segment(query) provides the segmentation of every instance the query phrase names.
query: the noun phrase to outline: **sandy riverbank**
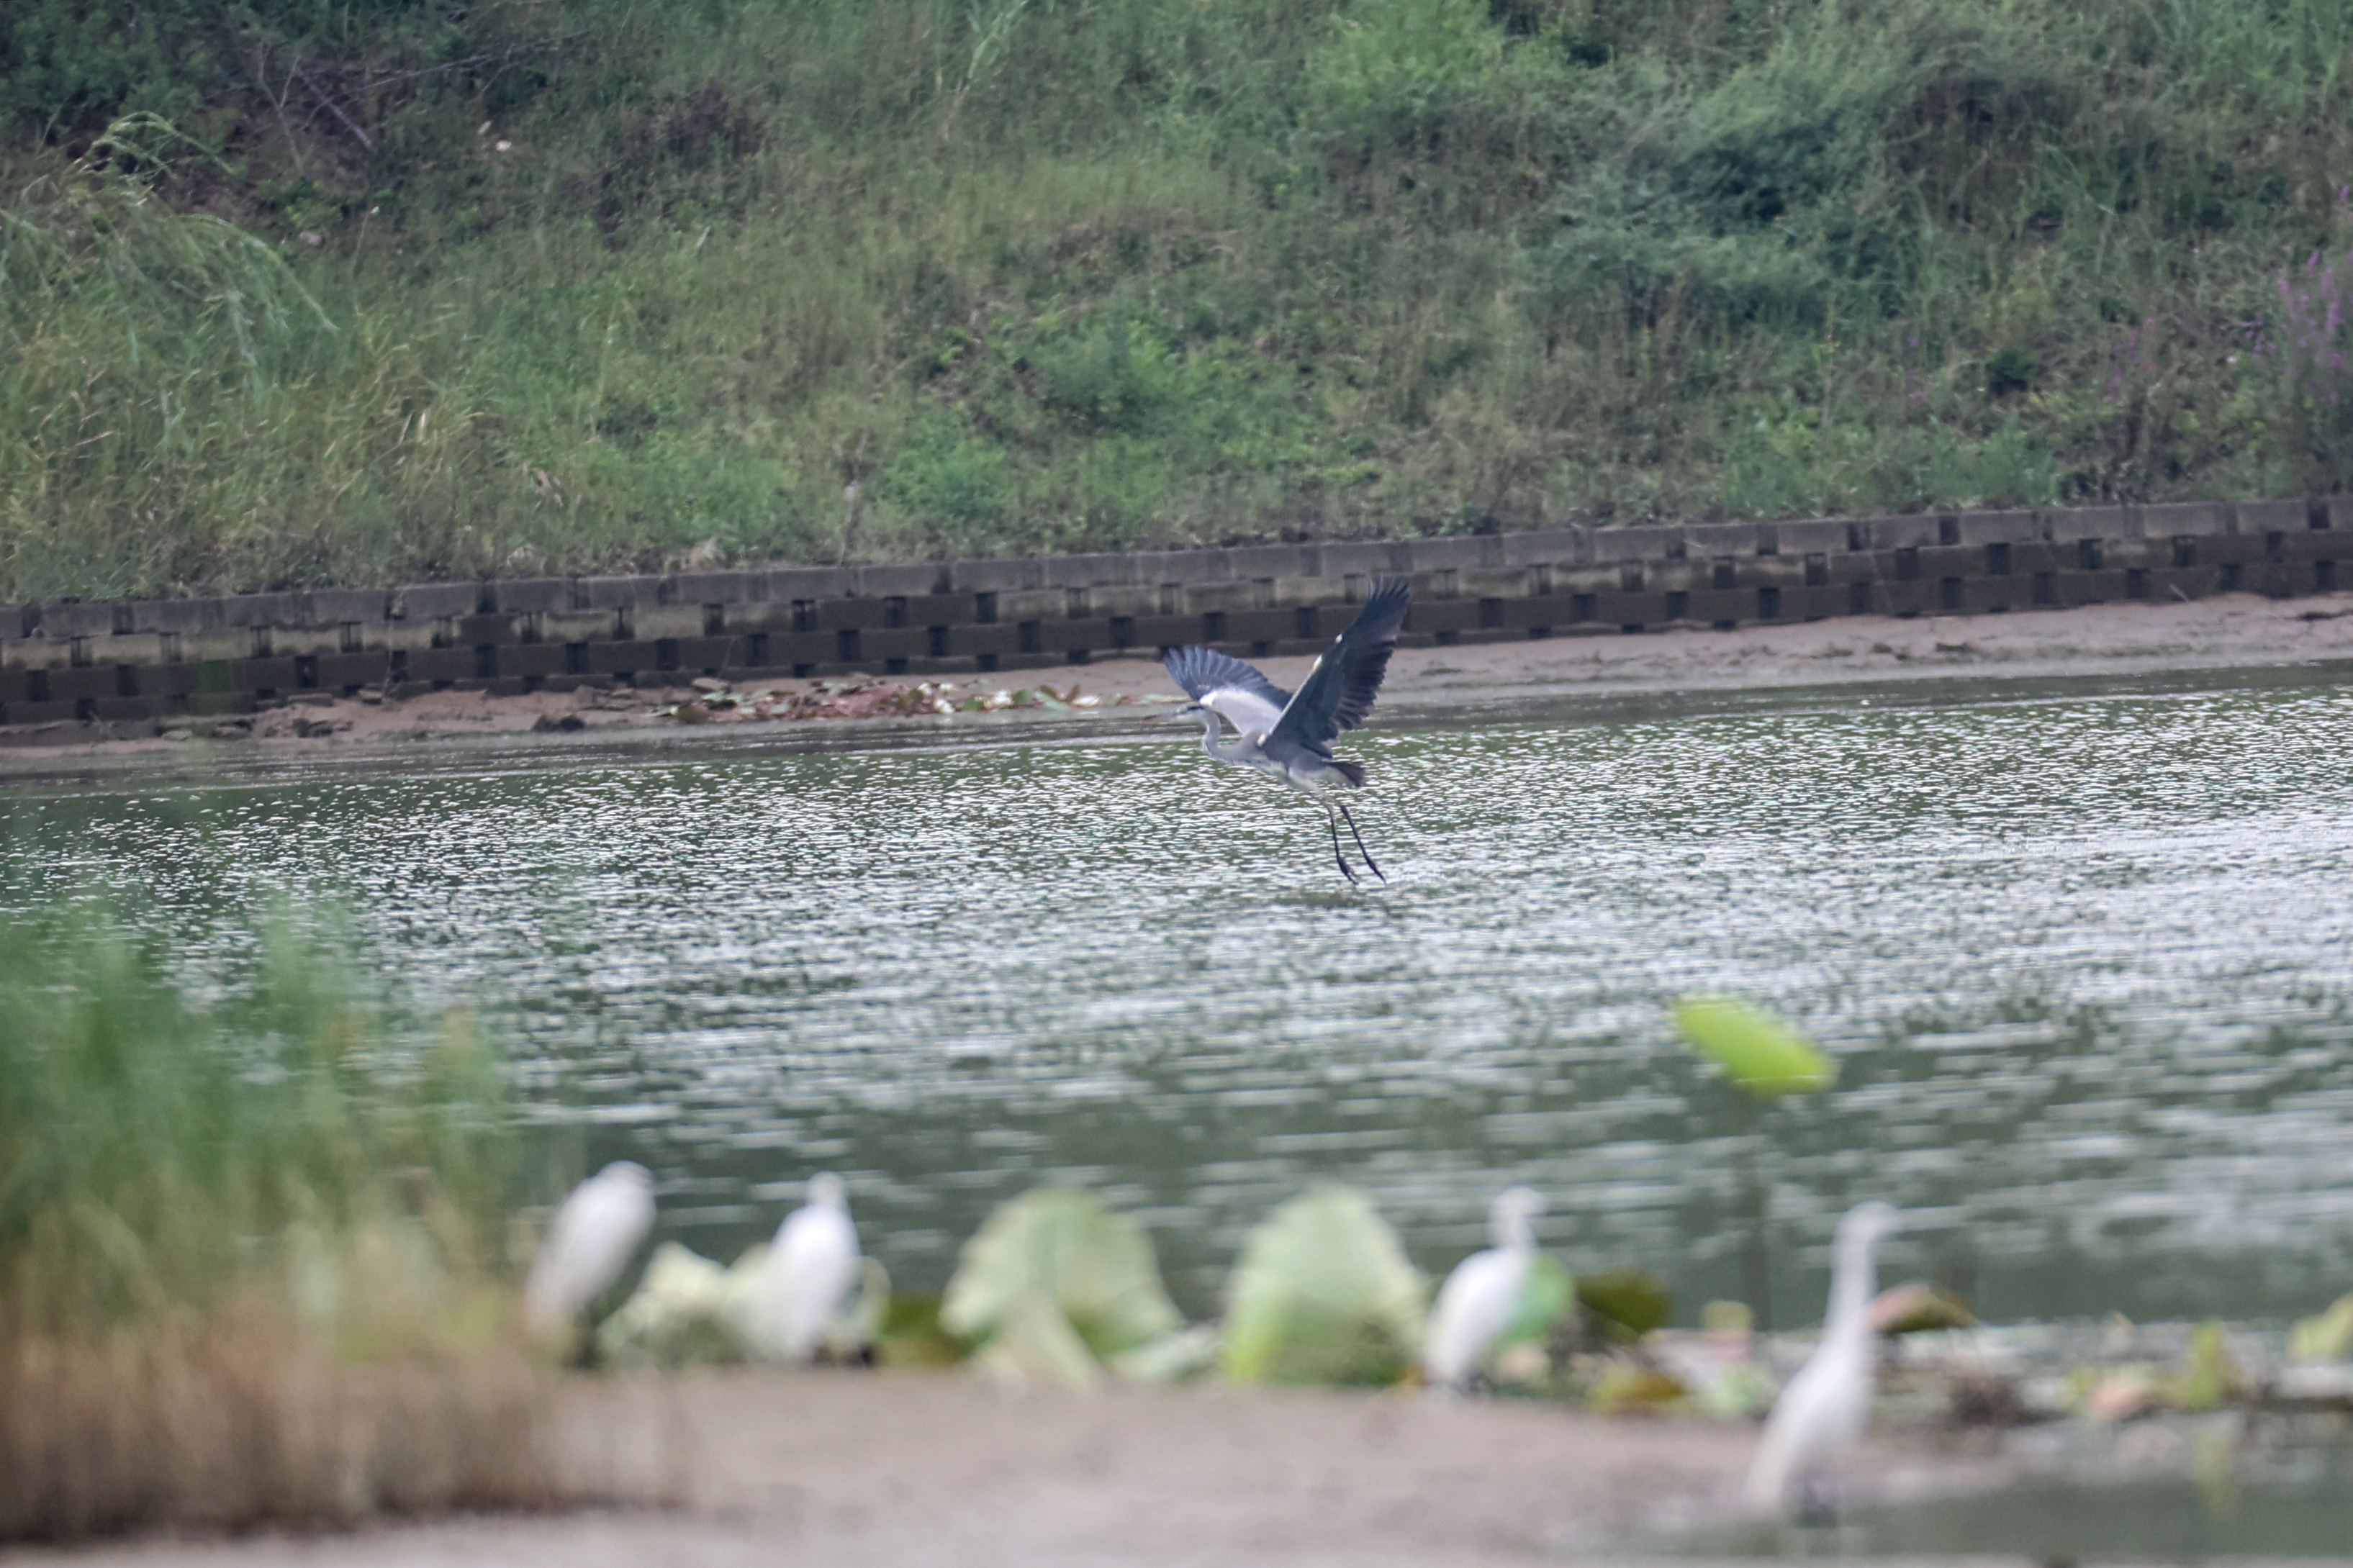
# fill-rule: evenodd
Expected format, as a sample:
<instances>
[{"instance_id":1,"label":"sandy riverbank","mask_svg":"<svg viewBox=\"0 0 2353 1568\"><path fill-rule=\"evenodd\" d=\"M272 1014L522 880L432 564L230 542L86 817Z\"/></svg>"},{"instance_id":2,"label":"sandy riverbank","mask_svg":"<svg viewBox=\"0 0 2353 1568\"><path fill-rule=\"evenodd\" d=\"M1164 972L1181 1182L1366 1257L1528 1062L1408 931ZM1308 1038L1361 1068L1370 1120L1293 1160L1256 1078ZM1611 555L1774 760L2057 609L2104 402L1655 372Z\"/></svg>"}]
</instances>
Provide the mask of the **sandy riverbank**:
<instances>
[{"instance_id":1,"label":"sandy riverbank","mask_svg":"<svg viewBox=\"0 0 2353 1568\"><path fill-rule=\"evenodd\" d=\"M166 1563L385 1568L486 1563L590 1567L940 1564L944 1568L1389 1568L1629 1561L1628 1534L1666 1517L1701 1517L1728 1507L1756 1435L1746 1424L1601 1416L1535 1404L1451 1401L1414 1393L1175 1389L1008 1389L959 1374L791 1374L737 1371L582 1382L567 1391L565 1427L579 1464L622 1478L619 1489L649 1505L544 1519L474 1519L374 1528L345 1536L202 1542L153 1541L18 1557L29 1568L140 1568ZM1962 1464L1923 1436L1881 1437L1862 1468L1898 1489Z\"/></svg>"},{"instance_id":2,"label":"sandy riverbank","mask_svg":"<svg viewBox=\"0 0 2353 1568\"><path fill-rule=\"evenodd\" d=\"M2279 601L2242 595L2185 603L2126 603L2018 615L1901 619L1858 617L1796 625L1403 649L1396 655L1375 721L1430 723L1482 714L1599 718L1704 706L1781 693L1820 698L1884 687L1901 700L1929 700L1942 682L2034 683L2353 661L2353 594ZM0 776L141 771L195 751L219 763L393 765L491 752L563 756L985 742L1152 732L1163 708L1146 700L1175 689L1155 659L1134 658L956 680L949 698L1044 685L1096 700L1088 708L1033 707L948 715L681 724L656 711L696 694L688 687L492 696L450 690L397 701L322 698L229 724L57 725L0 729ZM1264 662L1278 683L1295 684L1311 661L1289 658ZM812 689L814 681L759 682L788 695Z\"/></svg>"}]
</instances>

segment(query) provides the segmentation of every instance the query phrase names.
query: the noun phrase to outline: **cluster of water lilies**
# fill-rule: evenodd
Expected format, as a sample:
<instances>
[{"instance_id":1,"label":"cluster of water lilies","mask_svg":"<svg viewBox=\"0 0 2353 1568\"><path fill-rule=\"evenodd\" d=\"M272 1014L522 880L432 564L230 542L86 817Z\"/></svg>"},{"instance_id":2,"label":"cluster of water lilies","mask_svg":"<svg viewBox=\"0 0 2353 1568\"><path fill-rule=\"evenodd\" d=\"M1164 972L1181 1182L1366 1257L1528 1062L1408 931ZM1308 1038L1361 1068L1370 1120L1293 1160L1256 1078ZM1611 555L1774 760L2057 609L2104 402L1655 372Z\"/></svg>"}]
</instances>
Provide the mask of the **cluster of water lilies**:
<instances>
[{"instance_id":1,"label":"cluster of water lilies","mask_svg":"<svg viewBox=\"0 0 2353 1568\"><path fill-rule=\"evenodd\" d=\"M633 1293L596 1326L592 1345L608 1364L645 1366L750 1361L965 1364L997 1379L1087 1387L1108 1379L1158 1384L1216 1374L1240 1384L1429 1384L1461 1394L1480 1387L1577 1402L1605 1412L1672 1410L1743 1419L1772 1411L1748 1486L1757 1506L1817 1509L1826 1470L1860 1433L1874 1401L1892 1392L1926 1416L1993 1424L2073 1415L2116 1419L2170 1411L2312 1406L2353 1412L2353 1295L2293 1330L2282 1356L2242 1353L2218 1323L2143 1332L2113 1319L2096 1346L1979 1327L1957 1296L1920 1282L1877 1290L1875 1252L1910 1221L1886 1203L1859 1203L1838 1225L1829 1311L1820 1341L1799 1346L1755 1333L1746 1306L1709 1303L1695 1331L1668 1329L1672 1303L1658 1280L1632 1269L1573 1276L1536 1247L1533 1223L1544 1201L1524 1186L1504 1190L1491 1207L1492 1247L1458 1262L1435 1293L1366 1194L1323 1182L1279 1205L1249 1234L1225 1283L1219 1320L1189 1324L1165 1289L1149 1234L1091 1193L1068 1188L1036 1189L1000 1205L969 1240L942 1296L894 1299L882 1265L860 1256L842 1183L821 1173L776 1237L724 1268L672 1241L657 1249ZM558 1213L531 1283L531 1314L543 1329L569 1321L617 1281L655 1218L650 1177L624 1163L584 1184ZM1699 997L1679 1003L1674 1016L1686 1038L1743 1088L1766 1097L1826 1088L1834 1064L1776 1019L1736 999ZM1897 1335L1924 1335L1921 1350L1900 1355L1886 1348ZM1810 1352L1786 1385L1784 1352Z\"/></svg>"},{"instance_id":2,"label":"cluster of water lilies","mask_svg":"<svg viewBox=\"0 0 2353 1568\"><path fill-rule=\"evenodd\" d=\"M909 682L851 675L839 679L819 679L795 690L772 685L738 689L723 679L701 676L691 682L697 695L654 710L655 715L691 724L750 721L788 721L941 715L1018 709L1079 710L1179 701L1178 697L1082 695L1078 682L1062 689L1042 683L1035 687L993 688L983 682L931 681Z\"/></svg>"},{"instance_id":3,"label":"cluster of water lilies","mask_svg":"<svg viewBox=\"0 0 2353 1568\"><path fill-rule=\"evenodd\" d=\"M1086 1386L1107 1377L1163 1383L1218 1371L1234 1381L1381 1384L1415 1375L1459 1385L1486 1376L1534 1386L1551 1380L1559 1346L1588 1343L1603 1358L1637 1347L1668 1309L1663 1289L1638 1276L1603 1276L1582 1310L1588 1320L1561 1339L1562 1325L1579 1310L1576 1284L1558 1264L1520 1241L1492 1254L1516 1258L1493 1322L1448 1333L1448 1297L1431 1312L1430 1282L1408 1259L1397 1235L1361 1192L1324 1183L1277 1207L1249 1237L1227 1285L1224 1319L1216 1324L1188 1324L1166 1291L1149 1234L1089 1192L1066 1188L1036 1189L1000 1205L966 1245L942 1296L893 1299L883 1266L848 1250L822 1281L801 1281L780 1256L786 1241L754 1246L726 1267L672 1241L656 1247L632 1294L596 1324L593 1342L601 1360L623 1366L807 1360L973 1365L993 1376ZM557 1276L575 1282L537 1316L545 1327L604 1291L652 1222L651 1189L636 1167L618 1164L581 1186L553 1226L533 1283ZM794 1338L776 1331L776 1301L811 1293L818 1330ZM831 1205L845 1250L856 1245L839 1184L814 1179L812 1205L784 1222ZM567 1228L566 1216L606 1211Z\"/></svg>"}]
</instances>

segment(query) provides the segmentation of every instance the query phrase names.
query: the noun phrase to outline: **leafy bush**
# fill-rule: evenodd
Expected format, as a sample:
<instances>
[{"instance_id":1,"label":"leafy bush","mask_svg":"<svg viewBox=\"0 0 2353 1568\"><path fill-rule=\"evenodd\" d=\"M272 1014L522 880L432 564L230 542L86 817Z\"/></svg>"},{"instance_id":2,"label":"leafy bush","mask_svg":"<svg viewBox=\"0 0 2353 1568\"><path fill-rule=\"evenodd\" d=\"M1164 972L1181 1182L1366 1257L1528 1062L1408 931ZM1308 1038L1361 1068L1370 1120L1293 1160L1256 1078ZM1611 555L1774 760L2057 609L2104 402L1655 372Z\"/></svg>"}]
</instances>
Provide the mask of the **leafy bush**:
<instances>
[{"instance_id":1,"label":"leafy bush","mask_svg":"<svg viewBox=\"0 0 2353 1568\"><path fill-rule=\"evenodd\" d=\"M1000 534L1015 500L1008 481L1008 457L1004 448L944 419L925 423L897 454L882 475L882 490L952 554L984 552Z\"/></svg>"},{"instance_id":2,"label":"leafy bush","mask_svg":"<svg viewBox=\"0 0 2353 1568\"><path fill-rule=\"evenodd\" d=\"M33 125L52 135L97 129L131 110L189 119L216 98L223 84L256 74L255 48L274 47L383 47L396 40L448 47L456 38L451 8L422 0L358 0L327 8L305 0L24 0L0 14L0 121Z\"/></svg>"}]
</instances>

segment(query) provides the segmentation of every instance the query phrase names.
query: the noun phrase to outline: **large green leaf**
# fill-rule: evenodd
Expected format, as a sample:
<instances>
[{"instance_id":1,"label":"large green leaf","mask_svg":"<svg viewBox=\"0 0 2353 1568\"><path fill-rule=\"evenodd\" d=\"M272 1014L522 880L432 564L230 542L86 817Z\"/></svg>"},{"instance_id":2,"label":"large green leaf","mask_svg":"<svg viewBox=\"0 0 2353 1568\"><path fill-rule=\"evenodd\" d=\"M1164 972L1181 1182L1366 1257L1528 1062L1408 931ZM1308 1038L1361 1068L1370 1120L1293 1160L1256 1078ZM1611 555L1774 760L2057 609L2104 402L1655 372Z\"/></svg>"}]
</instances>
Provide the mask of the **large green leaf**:
<instances>
[{"instance_id":1,"label":"large green leaf","mask_svg":"<svg viewBox=\"0 0 2353 1568\"><path fill-rule=\"evenodd\" d=\"M2320 1316L2299 1321L2291 1327L2288 1353L2295 1359L2325 1362L2341 1361L2353 1352L2353 1293L2341 1297Z\"/></svg>"},{"instance_id":2,"label":"large green leaf","mask_svg":"<svg viewBox=\"0 0 2353 1568\"><path fill-rule=\"evenodd\" d=\"M1407 1259L1394 1233L1360 1192L1326 1183L1281 1206L1251 1234L1229 1284L1224 1363L1229 1376L1240 1382L1377 1383L1393 1380L1410 1363L1426 1321L1427 1282Z\"/></svg>"},{"instance_id":3,"label":"large green leaf","mask_svg":"<svg viewBox=\"0 0 2353 1568\"><path fill-rule=\"evenodd\" d=\"M1576 1282L1565 1267L1550 1256L1539 1255L1534 1259L1525 1278L1510 1318L1490 1348L1490 1354L1523 1342L1546 1342L1554 1327L1570 1309L1576 1299Z\"/></svg>"},{"instance_id":4,"label":"large green leaf","mask_svg":"<svg viewBox=\"0 0 2353 1568\"><path fill-rule=\"evenodd\" d=\"M1091 1387L1104 1374L1102 1364L1054 1301L1040 1293L1029 1293L1010 1303L986 1346L973 1359L973 1364L988 1376L1011 1384L1047 1382L1080 1388Z\"/></svg>"},{"instance_id":5,"label":"large green leaf","mask_svg":"<svg viewBox=\"0 0 2353 1568\"><path fill-rule=\"evenodd\" d=\"M1698 995L1683 998L1673 1005L1673 1017L1679 1028L1696 1048L1721 1065L1736 1083L1755 1093L1767 1096L1827 1088L1835 1079L1835 1065L1816 1047L1763 1010L1736 997Z\"/></svg>"},{"instance_id":6,"label":"large green leaf","mask_svg":"<svg viewBox=\"0 0 2353 1568\"><path fill-rule=\"evenodd\" d=\"M966 1245L943 1300L939 1321L949 1332L970 1342L986 1342L1001 1331L1025 1299L1039 1298L1057 1308L1092 1354L1106 1360L1177 1330L1183 1320L1163 1289L1150 1239L1137 1225L1111 1212L1093 1195L1069 1189L1041 1189L1001 1205Z\"/></svg>"},{"instance_id":7,"label":"large green leaf","mask_svg":"<svg viewBox=\"0 0 2353 1568\"><path fill-rule=\"evenodd\" d=\"M754 1247L732 1271L673 1241L661 1244L651 1257L638 1289L624 1304L599 1325L596 1337L600 1354L611 1365L637 1368L682 1366L750 1360L751 1352L743 1327L743 1306L756 1281L765 1248Z\"/></svg>"}]
</instances>

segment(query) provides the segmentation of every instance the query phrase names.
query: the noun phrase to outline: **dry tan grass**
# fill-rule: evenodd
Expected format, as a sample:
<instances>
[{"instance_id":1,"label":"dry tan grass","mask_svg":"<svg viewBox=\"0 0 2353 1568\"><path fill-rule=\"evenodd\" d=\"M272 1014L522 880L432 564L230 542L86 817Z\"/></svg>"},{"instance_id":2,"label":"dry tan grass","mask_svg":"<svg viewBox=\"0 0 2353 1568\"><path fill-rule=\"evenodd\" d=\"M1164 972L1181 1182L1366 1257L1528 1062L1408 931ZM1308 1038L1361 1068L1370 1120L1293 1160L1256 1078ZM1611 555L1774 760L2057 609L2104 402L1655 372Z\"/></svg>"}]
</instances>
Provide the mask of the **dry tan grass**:
<instances>
[{"instance_id":1,"label":"dry tan grass","mask_svg":"<svg viewBox=\"0 0 2353 1568\"><path fill-rule=\"evenodd\" d=\"M235 1311L81 1342L30 1339L14 1342L0 1360L0 1541L65 1540L152 1528L237 1531L262 1525L342 1526L381 1514L541 1510L613 1496L612 1487L582 1482L583 1465L562 1459L553 1411L557 1380L509 1347L402 1358L361 1367L340 1363L332 1348L270 1312Z\"/></svg>"}]
</instances>

